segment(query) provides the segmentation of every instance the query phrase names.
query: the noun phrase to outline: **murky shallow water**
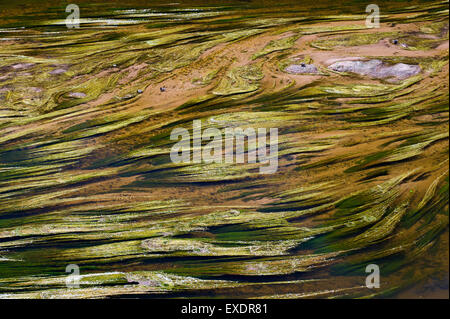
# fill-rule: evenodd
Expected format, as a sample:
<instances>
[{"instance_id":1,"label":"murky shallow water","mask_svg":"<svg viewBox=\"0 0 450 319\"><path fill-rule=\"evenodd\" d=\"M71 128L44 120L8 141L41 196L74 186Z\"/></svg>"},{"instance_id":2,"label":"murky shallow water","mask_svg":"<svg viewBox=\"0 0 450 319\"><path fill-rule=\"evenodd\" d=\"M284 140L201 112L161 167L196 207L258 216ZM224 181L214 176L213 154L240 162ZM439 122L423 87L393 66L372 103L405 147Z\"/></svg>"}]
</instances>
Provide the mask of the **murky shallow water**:
<instances>
[{"instance_id":1,"label":"murky shallow water","mask_svg":"<svg viewBox=\"0 0 450 319\"><path fill-rule=\"evenodd\" d=\"M382 14L380 29L365 28L365 3L349 2L336 6L334 2L262 1L157 3L80 1L81 27L69 31L65 25L65 1L19 1L0 5L0 296L26 298L132 296L153 297L254 297L277 298L376 297L448 297L448 2L388 1L378 3ZM170 132L177 127L191 128L193 119L202 120L202 128L279 128L279 166L276 174L261 175L255 164L198 163L176 164L170 161ZM401 63L420 67L420 73L400 79L382 79L330 70L328 66L336 60L379 59L385 67ZM66 289L66 268L68 264L78 264L82 277L79 289ZM366 265L380 266L380 289L366 289ZM293 74L287 66L303 64L315 66L316 73Z\"/></svg>"}]
</instances>

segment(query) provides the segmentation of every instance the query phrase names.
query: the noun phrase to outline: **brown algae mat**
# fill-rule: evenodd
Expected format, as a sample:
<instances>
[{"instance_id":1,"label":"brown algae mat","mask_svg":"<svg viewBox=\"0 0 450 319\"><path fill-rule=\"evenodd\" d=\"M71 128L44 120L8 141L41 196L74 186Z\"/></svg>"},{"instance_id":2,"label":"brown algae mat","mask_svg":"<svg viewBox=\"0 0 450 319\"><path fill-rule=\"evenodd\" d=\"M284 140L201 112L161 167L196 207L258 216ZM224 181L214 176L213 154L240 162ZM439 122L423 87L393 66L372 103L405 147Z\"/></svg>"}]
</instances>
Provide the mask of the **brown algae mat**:
<instances>
[{"instance_id":1,"label":"brown algae mat","mask_svg":"<svg viewBox=\"0 0 450 319\"><path fill-rule=\"evenodd\" d=\"M45 14L26 21L24 28L15 19L4 19L0 32L0 298L100 298L125 295L155 297L319 298L448 297L449 95L448 1L415 2L382 5L381 28L366 29L364 7L348 11L323 8L309 12L306 4L263 6L248 4L172 7L105 9L104 13L91 10L78 29L66 29L64 10L60 18ZM260 175L256 164L211 163L173 163L168 155L174 142L168 137L176 126L192 130L192 120L201 120L203 128L248 127L279 128L279 170L273 174ZM380 289L366 288L366 265L375 264L380 267ZM66 265L78 265L81 276L78 289L66 287Z\"/></svg>"}]
</instances>

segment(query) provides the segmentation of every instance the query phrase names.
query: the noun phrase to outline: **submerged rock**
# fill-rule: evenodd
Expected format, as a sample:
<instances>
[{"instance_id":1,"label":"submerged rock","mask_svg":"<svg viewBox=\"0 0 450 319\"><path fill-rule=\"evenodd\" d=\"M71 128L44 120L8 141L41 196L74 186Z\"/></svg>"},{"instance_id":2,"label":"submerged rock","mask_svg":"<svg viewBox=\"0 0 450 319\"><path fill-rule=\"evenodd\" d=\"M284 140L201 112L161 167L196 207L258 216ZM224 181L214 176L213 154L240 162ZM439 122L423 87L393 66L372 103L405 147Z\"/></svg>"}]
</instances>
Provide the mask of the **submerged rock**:
<instances>
[{"instance_id":1,"label":"submerged rock","mask_svg":"<svg viewBox=\"0 0 450 319\"><path fill-rule=\"evenodd\" d=\"M411 65L402 63L398 63L394 65L388 65L379 60L374 59L367 61L348 61L350 60L336 62L330 65L328 68L334 71L341 72L347 72L354 73L365 76L368 76L372 78L379 79L394 78L400 80L402 80L418 74L421 70L420 66L416 65Z\"/></svg>"},{"instance_id":2,"label":"submerged rock","mask_svg":"<svg viewBox=\"0 0 450 319\"><path fill-rule=\"evenodd\" d=\"M296 74L316 74L318 73L318 69L312 64L308 64L303 63L299 64L294 64L290 65L287 67L285 69L286 72Z\"/></svg>"},{"instance_id":3,"label":"submerged rock","mask_svg":"<svg viewBox=\"0 0 450 319\"><path fill-rule=\"evenodd\" d=\"M76 98L80 99L85 97L88 96L84 93L80 92L72 92L68 94L70 96L68 97Z\"/></svg>"}]
</instances>

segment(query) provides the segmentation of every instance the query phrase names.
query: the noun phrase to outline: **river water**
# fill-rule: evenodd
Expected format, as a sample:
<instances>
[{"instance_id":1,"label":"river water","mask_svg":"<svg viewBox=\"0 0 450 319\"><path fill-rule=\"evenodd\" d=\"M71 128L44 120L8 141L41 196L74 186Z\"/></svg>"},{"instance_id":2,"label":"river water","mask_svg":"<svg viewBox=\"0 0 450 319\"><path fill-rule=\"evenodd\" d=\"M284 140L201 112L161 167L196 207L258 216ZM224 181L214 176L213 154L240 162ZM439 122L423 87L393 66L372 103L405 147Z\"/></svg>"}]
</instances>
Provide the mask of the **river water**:
<instances>
[{"instance_id":1,"label":"river water","mask_svg":"<svg viewBox=\"0 0 450 319\"><path fill-rule=\"evenodd\" d=\"M366 28L366 1L132 1L74 1L80 12L79 28L67 28L67 1L0 1L0 298L77 298L133 295L142 297L387 298L448 298L448 1L379 1L380 28ZM174 141L169 135L178 127L192 132L193 121L200 119L203 129L257 128L278 129L278 170L272 174L260 174L258 163L195 162L175 163L169 158ZM403 78L380 78L334 71L327 67L337 60L378 60L386 67L403 62L421 71ZM75 265L82 276L77 290L66 288L67 265ZM374 265L379 271L380 288L367 288L366 279ZM287 66L308 64L313 72L294 74ZM248 144L244 153L253 152Z\"/></svg>"}]
</instances>

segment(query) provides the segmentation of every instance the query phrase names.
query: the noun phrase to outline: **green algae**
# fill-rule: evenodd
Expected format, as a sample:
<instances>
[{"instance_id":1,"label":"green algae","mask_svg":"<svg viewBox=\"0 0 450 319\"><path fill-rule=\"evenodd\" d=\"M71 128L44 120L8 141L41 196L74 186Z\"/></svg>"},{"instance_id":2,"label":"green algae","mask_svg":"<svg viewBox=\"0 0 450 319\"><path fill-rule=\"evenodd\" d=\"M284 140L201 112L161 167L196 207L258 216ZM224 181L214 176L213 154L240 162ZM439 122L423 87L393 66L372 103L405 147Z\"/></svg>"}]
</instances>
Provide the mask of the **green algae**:
<instances>
[{"instance_id":1,"label":"green algae","mask_svg":"<svg viewBox=\"0 0 450 319\"><path fill-rule=\"evenodd\" d=\"M259 52L254 54L252 57L253 60L258 59L258 58L277 51L282 51L291 48L295 43L298 40L299 36L297 35L293 35L295 36L285 37L278 40L274 40L270 42Z\"/></svg>"},{"instance_id":2,"label":"green algae","mask_svg":"<svg viewBox=\"0 0 450 319\"><path fill-rule=\"evenodd\" d=\"M232 8L204 8L197 12L167 12L167 20L147 12L121 13L127 22L116 28L99 28L106 20L83 20L83 32L63 32L50 36L35 30L31 37L35 43L23 41L0 47L0 68L6 77L0 84L0 208L0 298L102 298L107 296L142 295L168 296L172 293L196 293L209 290L219 295L224 288L269 287L245 296L267 298L348 297L375 297L391 294L419 279L395 277L396 272L424 271L423 279L441 269L420 265L420 260L437 256L433 251L448 228L448 158L448 81L443 81L449 54L422 57L377 57L386 62L419 64L424 71L421 75L396 83L373 81L330 72L319 66L318 80L307 84L277 81L266 72L283 71L289 63L317 63L309 53L295 52L294 46L302 35L320 35L309 45L320 50L342 49L397 39L408 46L403 50L429 51L448 39L445 22L447 1L385 11L391 23L419 23L420 32L369 32L354 22L364 20L362 15L328 14L301 18L281 12L279 17L253 12L238 13ZM191 127L193 119L201 119L204 128L249 127L279 128L279 170L275 175L261 176L254 164L193 163L175 164L170 161L170 131L175 127ZM156 111L153 98L135 93L183 74L188 76L193 68L201 69L201 76L190 84L205 89L203 93ZM387 283L377 295L360 288L364 284L366 264L379 263ZM273 38L241 61L233 56L234 47L265 34ZM78 290L65 287L65 267L72 262L80 266L82 276ZM314 285L291 281L288 276L306 275ZM19 71L10 68L16 63L36 64ZM47 22L49 28L61 24L63 20ZM278 294L280 284L292 293ZM345 23L338 26L325 24L333 21ZM172 98L170 86L164 94ZM237 280L220 280L230 275ZM61 74L50 74L59 67ZM255 149L247 144L246 153ZM409 18L395 16L405 12ZM85 93L77 98L72 93Z\"/></svg>"}]
</instances>

